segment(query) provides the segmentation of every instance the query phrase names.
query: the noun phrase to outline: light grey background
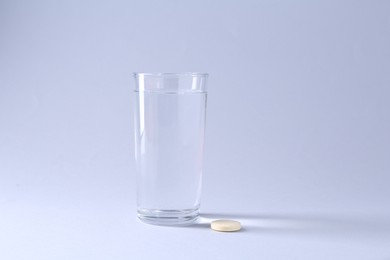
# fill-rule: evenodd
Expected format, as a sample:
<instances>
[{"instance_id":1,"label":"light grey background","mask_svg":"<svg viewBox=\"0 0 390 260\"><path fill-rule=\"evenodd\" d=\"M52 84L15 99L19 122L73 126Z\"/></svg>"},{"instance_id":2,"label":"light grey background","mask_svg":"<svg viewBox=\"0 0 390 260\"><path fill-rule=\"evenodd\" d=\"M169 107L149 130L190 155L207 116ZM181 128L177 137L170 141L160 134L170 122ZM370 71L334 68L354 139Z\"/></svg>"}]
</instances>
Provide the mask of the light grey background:
<instances>
[{"instance_id":1,"label":"light grey background","mask_svg":"<svg viewBox=\"0 0 390 260\"><path fill-rule=\"evenodd\" d=\"M0 5L0 259L201 259L390 259L390 1L65 1L2 1ZM135 187L132 108L132 71L202 71L210 73L202 211L204 224L186 228L155 227L140 223L135 216ZM231 218L240 220L245 228L243 232L231 234L216 233L207 228L207 222L215 218Z\"/></svg>"}]
</instances>

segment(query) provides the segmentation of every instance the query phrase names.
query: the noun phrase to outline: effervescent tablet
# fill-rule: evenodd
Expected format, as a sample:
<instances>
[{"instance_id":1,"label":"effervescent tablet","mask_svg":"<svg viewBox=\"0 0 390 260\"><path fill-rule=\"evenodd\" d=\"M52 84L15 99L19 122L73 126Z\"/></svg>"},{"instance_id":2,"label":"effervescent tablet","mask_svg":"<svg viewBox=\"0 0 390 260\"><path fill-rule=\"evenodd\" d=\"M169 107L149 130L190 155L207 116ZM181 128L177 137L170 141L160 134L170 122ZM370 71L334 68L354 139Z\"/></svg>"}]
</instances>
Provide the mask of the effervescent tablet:
<instances>
[{"instance_id":1,"label":"effervescent tablet","mask_svg":"<svg viewBox=\"0 0 390 260\"><path fill-rule=\"evenodd\" d=\"M239 231L241 229L241 225L240 222L232 220L216 220L211 222L211 228L216 231L227 232Z\"/></svg>"}]
</instances>

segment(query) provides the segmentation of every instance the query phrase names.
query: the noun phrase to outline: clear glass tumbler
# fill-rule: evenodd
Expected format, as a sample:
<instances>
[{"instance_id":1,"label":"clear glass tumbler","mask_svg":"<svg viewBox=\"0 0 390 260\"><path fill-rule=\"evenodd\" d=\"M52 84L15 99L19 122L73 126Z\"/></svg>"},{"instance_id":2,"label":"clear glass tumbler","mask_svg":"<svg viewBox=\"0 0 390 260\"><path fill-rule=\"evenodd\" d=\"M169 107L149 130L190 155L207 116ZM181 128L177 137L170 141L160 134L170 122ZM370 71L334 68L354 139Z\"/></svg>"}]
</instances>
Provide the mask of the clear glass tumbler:
<instances>
[{"instance_id":1,"label":"clear glass tumbler","mask_svg":"<svg viewBox=\"0 0 390 260\"><path fill-rule=\"evenodd\" d=\"M206 86L208 73L134 73L136 83L135 94L135 153L137 176L137 203L138 217L146 223L162 225L180 225L193 222L199 215L202 173L206 106L207 93Z\"/></svg>"}]
</instances>

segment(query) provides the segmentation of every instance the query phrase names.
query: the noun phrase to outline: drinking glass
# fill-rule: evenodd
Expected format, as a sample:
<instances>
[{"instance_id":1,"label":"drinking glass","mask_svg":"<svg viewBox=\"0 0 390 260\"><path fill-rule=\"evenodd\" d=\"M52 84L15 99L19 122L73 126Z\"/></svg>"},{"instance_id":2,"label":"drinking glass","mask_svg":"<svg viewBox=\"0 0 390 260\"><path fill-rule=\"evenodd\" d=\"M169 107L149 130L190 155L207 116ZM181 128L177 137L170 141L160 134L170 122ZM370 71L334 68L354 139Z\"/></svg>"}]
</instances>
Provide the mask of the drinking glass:
<instances>
[{"instance_id":1,"label":"drinking glass","mask_svg":"<svg viewBox=\"0 0 390 260\"><path fill-rule=\"evenodd\" d=\"M190 73L134 73L135 83L135 150L137 185L137 206L138 216L143 222L160 225L181 225L193 222L199 215L203 161L203 154L207 95L206 86L208 74L188 72Z\"/></svg>"}]
</instances>

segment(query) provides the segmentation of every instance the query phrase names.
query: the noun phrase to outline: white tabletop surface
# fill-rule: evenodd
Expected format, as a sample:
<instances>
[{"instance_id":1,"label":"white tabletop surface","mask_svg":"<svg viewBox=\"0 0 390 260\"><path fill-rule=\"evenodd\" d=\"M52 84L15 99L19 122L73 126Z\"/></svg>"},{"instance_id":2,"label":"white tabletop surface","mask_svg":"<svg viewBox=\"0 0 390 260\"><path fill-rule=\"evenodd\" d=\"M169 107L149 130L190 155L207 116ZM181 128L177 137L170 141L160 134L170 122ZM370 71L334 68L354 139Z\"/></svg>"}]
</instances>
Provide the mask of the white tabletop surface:
<instances>
[{"instance_id":1,"label":"white tabletop surface","mask_svg":"<svg viewBox=\"0 0 390 260\"><path fill-rule=\"evenodd\" d=\"M263 210L251 200L239 206L235 203L226 202L224 206L204 207L200 222L187 227L165 227L143 224L136 218L134 206L124 200L106 200L90 202L77 200L65 204L54 200L43 199L39 201L27 200L23 201L1 201L0 208L2 213L0 217L0 234L1 248L0 255L2 259L160 259L174 259L178 258L195 259L364 259L390 259L390 215L371 211L343 213L337 212L316 213L308 212L295 213L290 210ZM209 222L214 219L230 219L239 220L243 227L241 231L233 233L216 232L210 229Z\"/></svg>"}]
</instances>

